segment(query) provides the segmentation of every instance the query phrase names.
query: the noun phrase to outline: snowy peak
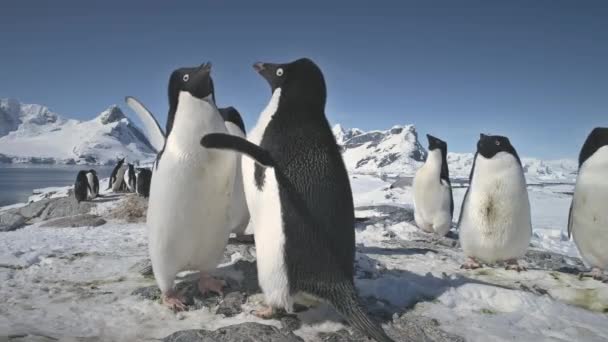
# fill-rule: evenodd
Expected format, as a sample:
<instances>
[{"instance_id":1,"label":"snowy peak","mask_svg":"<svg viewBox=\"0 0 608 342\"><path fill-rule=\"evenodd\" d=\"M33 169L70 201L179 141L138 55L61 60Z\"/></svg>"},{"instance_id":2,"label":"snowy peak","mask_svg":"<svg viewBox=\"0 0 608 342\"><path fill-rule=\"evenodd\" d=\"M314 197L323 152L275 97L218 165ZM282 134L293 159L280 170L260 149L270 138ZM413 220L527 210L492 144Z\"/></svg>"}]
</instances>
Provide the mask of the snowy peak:
<instances>
[{"instance_id":1,"label":"snowy peak","mask_svg":"<svg viewBox=\"0 0 608 342\"><path fill-rule=\"evenodd\" d=\"M57 114L50 111L47 107L35 104L23 104L15 99L10 98L8 99L0 99L0 137L4 136L13 131L17 130L22 126L29 127L59 124L64 123L66 120ZM35 128L32 130L39 130Z\"/></svg>"},{"instance_id":2,"label":"snowy peak","mask_svg":"<svg viewBox=\"0 0 608 342\"><path fill-rule=\"evenodd\" d=\"M116 105L112 105L98 116L98 120L103 124L107 124L120 121L121 120L126 118L126 117L119 107Z\"/></svg>"}]
</instances>

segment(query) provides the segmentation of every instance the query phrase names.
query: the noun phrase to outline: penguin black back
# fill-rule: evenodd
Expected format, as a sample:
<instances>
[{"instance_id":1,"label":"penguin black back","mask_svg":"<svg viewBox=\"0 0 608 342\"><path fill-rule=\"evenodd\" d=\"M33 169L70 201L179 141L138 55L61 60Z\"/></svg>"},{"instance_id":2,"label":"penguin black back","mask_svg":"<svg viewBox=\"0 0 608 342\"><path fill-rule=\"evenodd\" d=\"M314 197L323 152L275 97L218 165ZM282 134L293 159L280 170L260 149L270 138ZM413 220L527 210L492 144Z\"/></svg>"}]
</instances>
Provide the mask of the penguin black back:
<instances>
[{"instance_id":1,"label":"penguin black back","mask_svg":"<svg viewBox=\"0 0 608 342\"><path fill-rule=\"evenodd\" d=\"M429 134L427 134L428 144L428 150L431 151L438 149L441 151L442 161L441 159L441 164L440 181L442 180L447 183L450 188L450 209L453 216L454 206L453 195L451 189L451 182L449 176L449 169L447 159L447 143L444 141Z\"/></svg>"},{"instance_id":2,"label":"penguin black back","mask_svg":"<svg viewBox=\"0 0 608 342\"><path fill-rule=\"evenodd\" d=\"M74 195L77 201L79 202L83 201L87 199L88 183L87 176L87 172L86 170L82 170L78 172L74 186Z\"/></svg>"},{"instance_id":3,"label":"penguin black back","mask_svg":"<svg viewBox=\"0 0 608 342\"><path fill-rule=\"evenodd\" d=\"M138 170L136 186L136 190L138 194L144 197L148 197L149 195L152 172L150 169L146 168L142 168Z\"/></svg>"},{"instance_id":4,"label":"penguin black back","mask_svg":"<svg viewBox=\"0 0 608 342\"><path fill-rule=\"evenodd\" d=\"M112 185L113 183L116 179L118 171L122 166L124 162L125 158L123 158L119 160L113 170L109 179L108 189L112 188Z\"/></svg>"},{"instance_id":5,"label":"penguin black back","mask_svg":"<svg viewBox=\"0 0 608 342\"><path fill-rule=\"evenodd\" d=\"M599 149L604 146L608 145L608 128L602 127L595 127L592 131L588 136L580 152L579 157L579 168L583 165L586 160L590 157Z\"/></svg>"},{"instance_id":6,"label":"penguin black back","mask_svg":"<svg viewBox=\"0 0 608 342\"><path fill-rule=\"evenodd\" d=\"M240 114L234 107L230 106L231 107L220 108L219 111L223 118L225 122L230 122L234 124L241 129L241 130L244 134L246 132L244 123Z\"/></svg>"}]
</instances>

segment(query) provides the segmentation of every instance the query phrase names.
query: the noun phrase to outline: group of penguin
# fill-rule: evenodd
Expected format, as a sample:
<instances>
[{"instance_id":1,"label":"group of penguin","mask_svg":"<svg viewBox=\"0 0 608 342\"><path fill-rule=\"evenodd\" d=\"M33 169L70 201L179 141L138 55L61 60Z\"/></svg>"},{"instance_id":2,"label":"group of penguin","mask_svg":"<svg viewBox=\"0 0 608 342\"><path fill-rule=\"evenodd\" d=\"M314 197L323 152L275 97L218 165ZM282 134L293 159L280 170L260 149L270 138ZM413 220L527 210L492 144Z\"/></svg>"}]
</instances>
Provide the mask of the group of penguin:
<instances>
[{"instance_id":1,"label":"group of penguin","mask_svg":"<svg viewBox=\"0 0 608 342\"><path fill-rule=\"evenodd\" d=\"M219 263L231 232L241 236L248 225L254 230L259 284L264 294L266 305L253 313L262 318L275 317L280 311L293 312L295 301L328 302L354 327L375 340L385 342L393 341L378 324L372 321L362 307L354 284L355 222L352 192L348 176L340 151L325 115L326 87L322 71L311 59L303 58L285 64L255 63L253 68L270 85L271 95L255 126L247 135L240 114L232 107L218 108L210 63L174 70L169 79L168 91L169 109L164 132L151 112L135 97L127 97L126 102L142 121L150 142L158 152L153 168L147 214L148 244L155 279L162 293L162 302L174 310L186 310L183 296L174 289L176 273L186 270L200 271L199 289L201 293L212 292L222 293L225 282L210 275Z\"/></svg>"},{"instance_id":2,"label":"group of penguin","mask_svg":"<svg viewBox=\"0 0 608 342\"><path fill-rule=\"evenodd\" d=\"M483 264L505 263L507 269L526 270L516 261L526 253L532 236L531 213L523 168L519 156L507 137L481 134L469 179L469 186L465 194L457 224L461 246L467 259L462 267L466 269L480 268ZM581 256L592 271L581 275L606 280L603 274L608 268L608 128L597 127L590 132L580 152L578 174L567 224L568 236L572 236ZM429 152L426 162L416 173L413 184L415 217L416 225L424 231L444 236L451 229L454 205L447 161L447 143L428 134Z\"/></svg>"},{"instance_id":3,"label":"group of penguin","mask_svg":"<svg viewBox=\"0 0 608 342\"><path fill-rule=\"evenodd\" d=\"M114 192L135 192L141 196L148 197L152 175L152 171L147 168L135 168L133 164L124 164L125 159L122 157L114 168L109 179L107 191L111 189ZM99 196L99 180L96 171L92 169L90 170L82 170L78 172L74 186L74 195L77 202L91 200Z\"/></svg>"}]
</instances>

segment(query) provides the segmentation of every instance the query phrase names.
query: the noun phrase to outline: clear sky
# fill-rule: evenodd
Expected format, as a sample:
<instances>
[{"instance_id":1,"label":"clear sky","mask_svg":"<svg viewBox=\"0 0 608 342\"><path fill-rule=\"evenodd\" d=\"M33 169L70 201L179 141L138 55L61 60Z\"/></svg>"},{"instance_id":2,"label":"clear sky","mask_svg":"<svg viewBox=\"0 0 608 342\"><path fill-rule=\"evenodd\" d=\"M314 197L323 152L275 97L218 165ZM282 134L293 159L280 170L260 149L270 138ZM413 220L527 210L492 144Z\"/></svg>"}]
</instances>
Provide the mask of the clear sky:
<instances>
[{"instance_id":1,"label":"clear sky","mask_svg":"<svg viewBox=\"0 0 608 342\"><path fill-rule=\"evenodd\" d=\"M387 129L396 124L415 124L420 135L431 133L446 140L451 151L472 152L480 132L508 135L521 155L548 158L576 157L587 134L594 126L608 126L608 1L541 0L529 1L358 1L162 1L2 0L0 12L0 97L15 97L23 102L44 104L62 115L83 119L91 118L111 104L119 104L129 113L123 101L127 94L141 99L164 123L168 106L166 92L169 74L176 68L212 61L218 106L232 105L238 108L250 129L270 97L269 86L250 67L254 61L283 62L306 56L316 61L324 72L328 88L327 115L331 122L364 129Z\"/></svg>"}]
</instances>

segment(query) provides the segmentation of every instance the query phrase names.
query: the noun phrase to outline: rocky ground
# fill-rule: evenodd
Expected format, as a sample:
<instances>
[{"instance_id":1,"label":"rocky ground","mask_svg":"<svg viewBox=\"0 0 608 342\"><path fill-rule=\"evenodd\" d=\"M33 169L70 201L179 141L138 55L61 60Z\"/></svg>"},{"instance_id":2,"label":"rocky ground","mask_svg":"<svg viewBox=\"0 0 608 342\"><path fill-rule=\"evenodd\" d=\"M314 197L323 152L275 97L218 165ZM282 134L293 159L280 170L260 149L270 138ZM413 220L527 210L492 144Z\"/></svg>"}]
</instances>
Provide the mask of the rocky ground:
<instances>
[{"instance_id":1,"label":"rocky ground","mask_svg":"<svg viewBox=\"0 0 608 342\"><path fill-rule=\"evenodd\" d=\"M76 203L71 196L59 198L47 193L25 206L0 211L0 296L0 341L135 341L146 340L179 341L367 341L364 337L346 325L338 314L325 305L298 307L297 313L266 321L254 317L250 312L261 305L263 297L257 283L255 245L230 240L217 274L228 283L224 296L201 295L196 287L197 273L180 273L178 288L188 300L188 312L174 314L160 304L160 292L154 282L148 258L144 220L147 201L133 194L107 194L91 202ZM443 238L437 238L420 232L411 225L413 215L411 207L370 203L357 207L357 244L356 283L368 311L396 341L504 341L514 339L603 341L608 337L608 285L589 279L580 280L577 275L585 269L579 258L532 247L525 257L529 272L516 273L495 265L470 272L459 268L464 259L454 232ZM384 198L402 197L403 193L383 193Z\"/></svg>"}]
</instances>

